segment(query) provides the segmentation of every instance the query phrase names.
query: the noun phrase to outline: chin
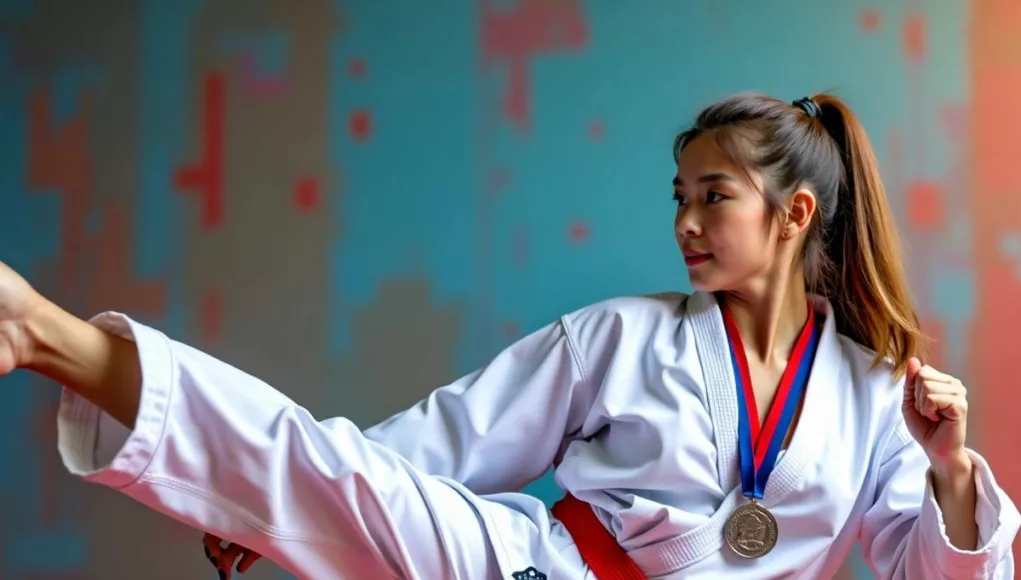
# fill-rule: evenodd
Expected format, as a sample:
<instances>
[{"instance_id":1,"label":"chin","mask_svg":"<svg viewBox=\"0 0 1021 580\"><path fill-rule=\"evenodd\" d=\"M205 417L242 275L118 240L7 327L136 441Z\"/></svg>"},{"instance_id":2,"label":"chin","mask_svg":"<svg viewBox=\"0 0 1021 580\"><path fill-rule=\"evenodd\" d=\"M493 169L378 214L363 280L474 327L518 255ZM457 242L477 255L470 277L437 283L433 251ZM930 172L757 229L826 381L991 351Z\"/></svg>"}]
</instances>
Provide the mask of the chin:
<instances>
[{"instance_id":1,"label":"chin","mask_svg":"<svg viewBox=\"0 0 1021 580\"><path fill-rule=\"evenodd\" d=\"M719 269L699 268L700 269L689 270L689 283L693 290L705 293L714 293L731 291L742 286L741 280L726 272Z\"/></svg>"},{"instance_id":2,"label":"chin","mask_svg":"<svg viewBox=\"0 0 1021 580\"><path fill-rule=\"evenodd\" d=\"M705 293L713 293L721 291L722 289L719 285L711 284L700 283L695 281L691 281L690 285L694 291Z\"/></svg>"},{"instance_id":3,"label":"chin","mask_svg":"<svg viewBox=\"0 0 1021 580\"><path fill-rule=\"evenodd\" d=\"M719 263L714 256L710 261L687 267L689 283L693 290L705 293L714 293L728 291L741 286L744 281L743 270L738 270L729 265Z\"/></svg>"},{"instance_id":4,"label":"chin","mask_svg":"<svg viewBox=\"0 0 1021 580\"><path fill-rule=\"evenodd\" d=\"M710 293L718 291L721 289L721 285L713 281L712 277L696 274L689 272L689 283L693 290L706 293Z\"/></svg>"}]
</instances>

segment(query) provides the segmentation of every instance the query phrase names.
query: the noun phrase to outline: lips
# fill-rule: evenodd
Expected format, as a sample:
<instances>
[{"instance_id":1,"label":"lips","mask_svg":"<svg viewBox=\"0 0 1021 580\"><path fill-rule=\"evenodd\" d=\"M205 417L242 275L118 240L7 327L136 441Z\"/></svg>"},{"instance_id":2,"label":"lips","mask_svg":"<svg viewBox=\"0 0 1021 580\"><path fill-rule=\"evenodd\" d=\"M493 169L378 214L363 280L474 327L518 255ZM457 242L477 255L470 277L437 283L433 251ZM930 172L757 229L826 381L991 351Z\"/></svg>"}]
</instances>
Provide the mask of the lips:
<instances>
[{"instance_id":1,"label":"lips","mask_svg":"<svg viewBox=\"0 0 1021 580\"><path fill-rule=\"evenodd\" d=\"M706 262L712 258L712 253L706 253L689 250L683 250L685 264L689 267L697 266Z\"/></svg>"}]
</instances>

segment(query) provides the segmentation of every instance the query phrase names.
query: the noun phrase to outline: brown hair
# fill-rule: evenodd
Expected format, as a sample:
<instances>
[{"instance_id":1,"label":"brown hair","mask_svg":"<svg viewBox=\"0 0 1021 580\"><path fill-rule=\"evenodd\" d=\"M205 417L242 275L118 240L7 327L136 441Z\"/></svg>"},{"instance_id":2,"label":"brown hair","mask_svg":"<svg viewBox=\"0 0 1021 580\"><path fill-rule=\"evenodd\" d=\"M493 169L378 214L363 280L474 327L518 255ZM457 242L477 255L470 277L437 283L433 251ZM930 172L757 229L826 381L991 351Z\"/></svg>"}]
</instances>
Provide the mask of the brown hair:
<instances>
[{"instance_id":1,"label":"brown hair","mask_svg":"<svg viewBox=\"0 0 1021 580\"><path fill-rule=\"evenodd\" d=\"M817 211L809 226L803 252L807 290L827 296L834 307L837 331L876 352L873 367L889 356L899 377L911 356L919 356L924 337L910 297L902 263L900 241L878 169L878 164L864 128L845 103L833 95L821 94L793 105L758 93L745 93L721 101L702 111L691 128L676 136L673 149L676 162L686 145L701 134L710 135L718 147L738 165L761 173L765 183L765 197L776 218L783 218L785 197L803 186L812 190L817 197Z\"/></svg>"}]
</instances>

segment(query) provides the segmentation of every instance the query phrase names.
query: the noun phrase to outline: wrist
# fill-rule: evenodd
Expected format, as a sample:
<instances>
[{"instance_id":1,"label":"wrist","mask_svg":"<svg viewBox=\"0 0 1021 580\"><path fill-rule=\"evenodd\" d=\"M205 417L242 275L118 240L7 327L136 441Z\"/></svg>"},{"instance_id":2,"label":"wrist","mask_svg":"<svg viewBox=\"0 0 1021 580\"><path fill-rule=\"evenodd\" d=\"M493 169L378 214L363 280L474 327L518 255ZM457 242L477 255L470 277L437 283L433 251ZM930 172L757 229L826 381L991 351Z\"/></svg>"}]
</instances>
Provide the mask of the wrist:
<instances>
[{"instance_id":1,"label":"wrist","mask_svg":"<svg viewBox=\"0 0 1021 580\"><path fill-rule=\"evenodd\" d=\"M970 457L963 448L960 451L943 458L937 459L930 458L930 466L934 477L938 482L951 487L957 487L965 483L969 483L973 477L973 472L974 466Z\"/></svg>"},{"instance_id":2,"label":"wrist","mask_svg":"<svg viewBox=\"0 0 1021 580\"><path fill-rule=\"evenodd\" d=\"M25 351L19 365L20 367L47 375L49 370L58 364L69 338L76 330L73 323L79 320L53 303L44 299L28 311L22 324L23 333L26 340Z\"/></svg>"},{"instance_id":3,"label":"wrist","mask_svg":"<svg viewBox=\"0 0 1021 580\"><path fill-rule=\"evenodd\" d=\"M52 329L54 316L51 311L57 306L40 297L27 309L23 317L18 325L21 342L17 363L20 368L38 371L41 363L45 360L51 342L50 338L53 334Z\"/></svg>"}]
</instances>

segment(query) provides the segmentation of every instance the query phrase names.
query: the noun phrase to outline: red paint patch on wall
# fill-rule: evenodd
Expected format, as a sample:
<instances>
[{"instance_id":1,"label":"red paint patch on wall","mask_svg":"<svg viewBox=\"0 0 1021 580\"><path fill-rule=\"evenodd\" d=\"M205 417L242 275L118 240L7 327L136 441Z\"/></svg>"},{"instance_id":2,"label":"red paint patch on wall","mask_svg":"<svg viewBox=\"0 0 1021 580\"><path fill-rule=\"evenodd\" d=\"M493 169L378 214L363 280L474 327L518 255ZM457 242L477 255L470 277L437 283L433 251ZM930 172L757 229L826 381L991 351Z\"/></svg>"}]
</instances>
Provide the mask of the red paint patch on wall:
<instances>
[{"instance_id":1,"label":"red paint patch on wall","mask_svg":"<svg viewBox=\"0 0 1021 580\"><path fill-rule=\"evenodd\" d=\"M904 21L902 31L902 39L905 55L910 61L917 62L923 61L926 56L927 46L927 25L923 15L916 12L908 15Z\"/></svg>"},{"instance_id":2,"label":"red paint patch on wall","mask_svg":"<svg viewBox=\"0 0 1021 580\"><path fill-rule=\"evenodd\" d=\"M878 10L873 8L866 8L861 11L859 18L859 24L862 30L870 32L874 31L879 27L880 21L880 15Z\"/></svg>"},{"instance_id":3,"label":"red paint patch on wall","mask_svg":"<svg viewBox=\"0 0 1021 580\"><path fill-rule=\"evenodd\" d=\"M51 94L48 89L33 92L29 100L28 121L28 184L30 188L48 193L55 191L61 197L60 210L60 242L58 250L57 267L59 278L58 298L71 298L81 277L86 237L86 216L88 212L88 193L92 177L88 141L91 104L86 95L81 96L75 114L59 127L53 119Z\"/></svg>"},{"instance_id":4,"label":"red paint patch on wall","mask_svg":"<svg viewBox=\"0 0 1021 580\"><path fill-rule=\"evenodd\" d=\"M510 9L496 6L494 2L482 1L482 31L481 35L483 62L487 67L498 61L506 66L508 77L507 87L504 99L504 111L508 119L519 128L528 130L531 119L531 82L530 65L535 55L581 48L587 45L589 40L588 24L585 18L580 0L519 1Z\"/></svg>"},{"instance_id":5,"label":"red paint patch on wall","mask_svg":"<svg viewBox=\"0 0 1021 580\"><path fill-rule=\"evenodd\" d=\"M348 75L352 78L362 78L366 73L366 64L364 60L360 59L352 59L348 64Z\"/></svg>"},{"instance_id":6,"label":"red paint patch on wall","mask_svg":"<svg viewBox=\"0 0 1021 580\"><path fill-rule=\"evenodd\" d=\"M941 185L937 183L920 181L909 183L907 194L908 198L908 214L909 222L917 229L929 232L940 232L945 224L945 217L944 198Z\"/></svg>"},{"instance_id":7,"label":"red paint patch on wall","mask_svg":"<svg viewBox=\"0 0 1021 580\"><path fill-rule=\"evenodd\" d=\"M589 126L588 135L591 140L600 140L604 138L605 134L605 125L600 121L592 121Z\"/></svg>"},{"instance_id":8,"label":"red paint patch on wall","mask_svg":"<svg viewBox=\"0 0 1021 580\"><path fill-rule=\"evenodd\" d=\"M591 233L589 227L585 222L578 221L571 224L568 230L569 237L572 242L578 244L586 242L590 239Z\"/></svg>"},{"instance_id":9,"label":"red paint patch on wall","mask_svg":"<svg viewBox=\"0 0 1021 580\"><path fill-rule=\"evenodd\" d=\"M367 110L362 109L353 112L349 118L349 128L352 139L356 141L363 142L368 140L371 135L373 122L371 113Z\"/></svg>"},{"instance_id":10,"label":"red paint patch on wall","mask_svg":"<svg viewBox=\"0 0 1021 580\"><path fill-rule=\"evenodd\" d=\"M175 175L175 184L183 192L197 195L200 200L200 224L205 229L215 229L224 222L224 132L225 112L224 81L222 75L215 73L206 74L204 85L201 130L201 161L181 168Z\"/></svg>"},{"instance_id":11,"label":"red paint patch on wall","mask_svg":"<svg viewBox=\"0 0 1021 580\"><path fill-rule=\"evenodd\" d=\"M138 317L156 317L165 314L167 303L166 284L161 280L145 280L134 277L132 264L133 234L128 210L120 203L110 203L104 208L102 228L94 240L95 260L95 271L88 289L88 302L90 311L95 312L113 309Z\"/></svg>"},{"instance_id":12,"label":"red paint patch on wall","mask_svg":"<svg viewBox=\"0 0 1021 580\"><path fill-rule=\"evenodd\" d=\"M294 202L295 208L304 213L312 212L318 209L321 203L321 191L318 182L312 178L302 178L296 183L294 191Z\"/></svg>"}]
</instances>

